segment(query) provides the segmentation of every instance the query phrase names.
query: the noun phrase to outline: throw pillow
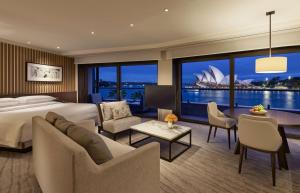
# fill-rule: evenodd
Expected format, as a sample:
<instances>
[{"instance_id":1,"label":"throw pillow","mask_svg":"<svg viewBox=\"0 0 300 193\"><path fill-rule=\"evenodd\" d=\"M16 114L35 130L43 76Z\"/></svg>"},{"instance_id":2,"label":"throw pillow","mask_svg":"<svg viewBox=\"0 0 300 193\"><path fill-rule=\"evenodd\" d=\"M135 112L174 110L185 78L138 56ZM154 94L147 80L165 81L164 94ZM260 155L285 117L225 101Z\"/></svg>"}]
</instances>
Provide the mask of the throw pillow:
<instances>
[{"instance_id":1,"label":"throw pillow","mask_svg":"<svg viewBox=\"0 0 300 193\"><path fill-rule=\"evenodd\" d=\"M67 131L70 126L74 125L74 123L66 120L67 119L62 118L58 118L58 120L57 118L54 124L55 127L65 134L67 134Z\"/></svg>"},{"instance_id":2,"label":"throw pillow","mask_svg":"<svg viewBox=\"0 0 300 193\"><path fill-rule=\"evenodd\" d=\"M127 103L121 103L113 107L112 111L113 113L113 118L116 119L114 120L123 118L127 117L132 116L130 109Z\"/></svg>"},{"instance_id":3,"label":"throw pillow","mask_svg":"<svg viewBox=\"0 0 300 193\"><path fill-rule=\"evenodd\" d=\"M75 125L71 125L67 131L67 135L77 143L86 149L86 150L90 156L95 162L97 164L101 164L113 158L112 155L107 146L101 137L95 133L92 132L82 127L77 126Z\"/></svg>"},{"instance_id":4,"label":"throw pillow","mask_svg":"<svg viewBox=\"0 0 300 193\"><path fill-rule=\"evenodd\" d=\"M55 121L59 118L63 118L64 119L64 117L61 117L63 116L57 114L57 113L52 112L48 112L45 118L48 122L54 125Z\"/></svg>"},{"instance_id":5,"label":"throw pillow","mask_svg":"<svg viewBox=\"0 0 300 193\"><path fill-rule=\"evenodd\" d=\"M103 111L102 110L103 114L103 118L105 122L106 121L113 119L112 108L112 104L108 103L102 103Z\"/></svg>"}]
</instances>

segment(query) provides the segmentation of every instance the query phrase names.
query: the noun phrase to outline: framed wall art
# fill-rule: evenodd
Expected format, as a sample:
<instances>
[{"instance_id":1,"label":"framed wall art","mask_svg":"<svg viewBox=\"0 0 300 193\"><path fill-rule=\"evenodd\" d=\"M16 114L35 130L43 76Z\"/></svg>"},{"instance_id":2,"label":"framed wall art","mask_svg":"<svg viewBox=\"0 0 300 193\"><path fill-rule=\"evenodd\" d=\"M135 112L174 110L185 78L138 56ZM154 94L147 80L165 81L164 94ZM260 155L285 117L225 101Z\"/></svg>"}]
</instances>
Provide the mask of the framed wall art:
<instances>
[{"instance_id":1,"label":"framed wall art","mask_svg":"<svg viewBox=\"0 0 300 193\"><path fill-rule=\"evenodd\" d=\"M62 70L63 70L62 67L46 65L31 63L27 63L27 81L33 81L52 82L62 82L63 77Z\"/></svg>"}]
</instances>

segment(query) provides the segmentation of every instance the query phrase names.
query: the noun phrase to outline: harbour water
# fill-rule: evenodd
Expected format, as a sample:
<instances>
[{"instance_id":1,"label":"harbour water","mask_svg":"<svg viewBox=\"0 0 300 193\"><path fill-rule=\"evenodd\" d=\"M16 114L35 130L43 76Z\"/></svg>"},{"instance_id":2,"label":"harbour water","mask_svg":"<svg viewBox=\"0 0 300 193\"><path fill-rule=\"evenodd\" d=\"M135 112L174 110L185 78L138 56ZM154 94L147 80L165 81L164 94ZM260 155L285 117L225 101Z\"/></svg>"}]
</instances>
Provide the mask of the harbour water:
<instances>
[{"instance_id":1,"label":"harbour water","mask_svg":"<svg viewBox=\"0 0 300 193\"><path fill-rule=\"evenodd\" d=\"M271 108L285 109L292 110L300 110L300 91L281 91L259 90L235 90L235 99L234 103L239 106L252 106L256 105L261 104L266 107L270 105ZM217 104L224 105L229 105L229 90L209 90L187 89L183 89L182 94L182 102L187 102L204 104L214 100Z\"/></svg>"},{"instance_id":2,"label":"harbour water","mask_svg":"<svg viewBox=\"0 0 300 193\"><path fill-rule=\"evenodd\" d=\"M281 91L259 90L235 90L235 104L239 106L245 106L250 107L256 105L261 104L266 107L270 105L271 108L279 109L296 110L300 110L300 91ZM206 104L211 101L213 101L220 105L229 105L229 90L210 90L188 89L182 89L182 103L193 103ZM122 89L127 91L124 94L124 99L133 100L133 99L134 93L139 92L142 94L144 93L144 88L137 88L135 89ZM110 93L113 89L102 89L101 94L104 99L109 99L114 98ZM138 96L135 100L139 100Z\"/></svg>"}]
</instances>

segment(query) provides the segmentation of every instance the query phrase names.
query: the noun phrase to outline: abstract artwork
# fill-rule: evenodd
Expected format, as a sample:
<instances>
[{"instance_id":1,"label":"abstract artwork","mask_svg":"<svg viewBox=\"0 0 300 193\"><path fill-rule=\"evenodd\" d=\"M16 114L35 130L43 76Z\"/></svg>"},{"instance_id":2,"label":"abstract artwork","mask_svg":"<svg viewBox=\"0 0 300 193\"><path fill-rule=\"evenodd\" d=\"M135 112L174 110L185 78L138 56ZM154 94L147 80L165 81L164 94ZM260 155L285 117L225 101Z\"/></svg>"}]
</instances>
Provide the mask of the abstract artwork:
<instances>
[{"instance_id":1,"label":"abstract artwork","mask_svg":"<svg viewBox=\"0 0 300 193\"><path fill-rule=\"evenodd\" d=\"M62 67L46 65L30 63L27 63L27 81L34 81L53 82L62 82Z\"/></svg>"}]
</instances>

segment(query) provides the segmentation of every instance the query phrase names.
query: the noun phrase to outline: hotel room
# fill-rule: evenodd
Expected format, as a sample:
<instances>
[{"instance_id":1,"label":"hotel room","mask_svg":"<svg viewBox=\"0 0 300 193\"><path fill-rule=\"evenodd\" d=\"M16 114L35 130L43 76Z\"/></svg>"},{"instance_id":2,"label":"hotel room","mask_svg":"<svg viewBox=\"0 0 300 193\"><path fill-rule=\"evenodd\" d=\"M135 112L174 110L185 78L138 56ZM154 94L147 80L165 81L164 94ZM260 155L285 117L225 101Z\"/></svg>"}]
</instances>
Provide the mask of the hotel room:
<instances>
[{"instance_id":1,"label":"hotel room","mask_svg":"<svg viewBox=\"0 0 300 193\"><path fill-rule=\"evenodd\" d=\"M21 1L13 0L1 0L0 13L0 193L199 193L223 192L233 193L281 193L300 192L300 77L300 2L296 0L281 1L277 0L214 1L198 0L190 1L170 0L156 1L134 0L123 1L117 0L106 1L36 0Z\"/></svg>"}]
</instances>

